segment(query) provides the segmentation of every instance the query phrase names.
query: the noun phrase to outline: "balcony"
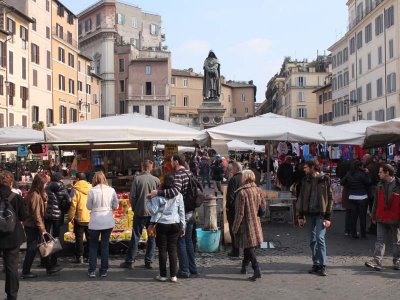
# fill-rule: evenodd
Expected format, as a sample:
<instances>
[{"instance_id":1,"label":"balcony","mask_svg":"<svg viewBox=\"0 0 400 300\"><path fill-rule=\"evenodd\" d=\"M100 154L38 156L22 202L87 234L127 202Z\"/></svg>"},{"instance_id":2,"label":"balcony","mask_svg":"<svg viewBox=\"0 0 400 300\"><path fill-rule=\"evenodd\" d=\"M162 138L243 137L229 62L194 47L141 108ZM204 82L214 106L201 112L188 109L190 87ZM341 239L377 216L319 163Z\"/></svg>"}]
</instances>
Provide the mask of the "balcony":
<instances>
[{"instance_id":1,"label":"balcony","mask_svg":"<svg viewBox=\"0 0 400 300\"><path fill-rule=\"evenodd\" d=\"M348 31L349 31L353 28L359 23L370 13L381 3L385 0L376 0L372 2L372 6L370 7L368 7L361 12L361 14L356 14L358 15L352 20L351 20L348 26ZM357 9L356 12L357 13Z\"/></svg>"},{"instance_id":2,"label":"balcony","mask_svg":"<svg viewBox=\"0 0 400 300\"><path fill-rule=\"evenodd\" d=\"M150 101L154 100L159 101L167 101L171 98L169 96L161 95L137 95L133 96L128 96L127 101Z\"/></svg>"},{"instance_id":3,"label":"balcony","mask_svg":"<svg viewBox=\"0 0 400 300\"><path fill-rule=\"evenodd\" d=\"M52 33L53 37L55 37L62 40L70 45L75 48L78 48L78 44L76 40L72 38L68 37L69 36L62 31L57 30L57 28L55 27L52 28Z\"/></svg>"}]
</instances>

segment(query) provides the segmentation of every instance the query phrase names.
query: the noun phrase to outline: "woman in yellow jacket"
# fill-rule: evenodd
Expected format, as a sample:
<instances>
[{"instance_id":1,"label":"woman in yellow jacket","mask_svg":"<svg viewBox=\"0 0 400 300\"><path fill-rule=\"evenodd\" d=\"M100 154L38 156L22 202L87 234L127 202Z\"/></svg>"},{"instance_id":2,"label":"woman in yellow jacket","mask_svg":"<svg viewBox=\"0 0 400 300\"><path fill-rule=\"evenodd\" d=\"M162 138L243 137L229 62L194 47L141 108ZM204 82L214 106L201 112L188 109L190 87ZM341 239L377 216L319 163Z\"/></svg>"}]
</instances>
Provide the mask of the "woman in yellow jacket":
<instances>
[{"instance_id":1,"label":"woman in yellow jacket","mask_svg":"<svg viewBox=\"0 0 400 300\"><path fill-rule=\"evenodd\" d=\"M74 227L75 241L75 247L76 263L84 264L84 255L86 259L88 257L89 241L89 233L88 226L90 219L90 211L86 207L87 200L89 191L92 187L92 185L86 181L86 177L85 173L79 173L76 175L77 180L71 192L71 196L72 200L71 206L68 212L68 221L73 223ZM86 248L84 248L83 241L83 233L86 236L87 244Z\"/></svg>"}]
</instances>

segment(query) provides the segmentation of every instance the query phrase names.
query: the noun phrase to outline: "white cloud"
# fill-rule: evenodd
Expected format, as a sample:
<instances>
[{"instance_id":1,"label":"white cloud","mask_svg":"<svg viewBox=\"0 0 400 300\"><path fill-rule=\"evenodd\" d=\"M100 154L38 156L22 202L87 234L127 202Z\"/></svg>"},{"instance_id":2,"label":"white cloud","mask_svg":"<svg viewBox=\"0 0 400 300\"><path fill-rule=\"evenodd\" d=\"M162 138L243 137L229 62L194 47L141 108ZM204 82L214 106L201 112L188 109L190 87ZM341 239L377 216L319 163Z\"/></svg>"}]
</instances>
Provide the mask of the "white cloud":
<instances>
[{"instance_id":1,"label":"white cloud","mask_svg":"<svg viewBox=\"0 0 400 300\"><path fill-rule=\"evenodd\" d=\"M235 55L239 55L242 56L243 54L262 55L268 52L272 47L272 42L270 39L264 38L254 38L235 44L228 48L228 52Z\"/></svg>"},{"instance_id":2,"label":"white cloud","mask_svg":"<svg viewBox=\"0 0 400 300\"><path fill-rule=\"evenodd\" d=\"M192 40L185 42L180 48L180 52L188 52L195 55L203 55L208 53L209 49L210 49L209 44L207 41L199 40Z\"/></svg>"}]
</instances>

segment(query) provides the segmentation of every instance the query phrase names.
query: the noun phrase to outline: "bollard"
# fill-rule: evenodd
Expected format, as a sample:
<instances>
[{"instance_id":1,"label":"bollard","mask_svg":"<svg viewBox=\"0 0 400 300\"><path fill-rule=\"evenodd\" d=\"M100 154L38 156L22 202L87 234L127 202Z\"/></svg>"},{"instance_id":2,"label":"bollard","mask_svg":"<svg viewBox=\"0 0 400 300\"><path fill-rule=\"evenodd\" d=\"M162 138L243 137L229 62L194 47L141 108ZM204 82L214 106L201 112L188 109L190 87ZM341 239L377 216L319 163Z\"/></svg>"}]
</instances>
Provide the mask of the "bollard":
<instances>
[{"instance_id":1,"label":"bollard","mask_svg":"<svg viewBox=\"0 0 400 300\"><path fill-rule=\"evenodd\" d=\"M211 194L206 196L204 203L203 201L204 215L203 230L208 231L213 231L218 230L217 215L217 204L216 199L217 199L213 194L212 196Z\"/></svg>"}]
</instances>

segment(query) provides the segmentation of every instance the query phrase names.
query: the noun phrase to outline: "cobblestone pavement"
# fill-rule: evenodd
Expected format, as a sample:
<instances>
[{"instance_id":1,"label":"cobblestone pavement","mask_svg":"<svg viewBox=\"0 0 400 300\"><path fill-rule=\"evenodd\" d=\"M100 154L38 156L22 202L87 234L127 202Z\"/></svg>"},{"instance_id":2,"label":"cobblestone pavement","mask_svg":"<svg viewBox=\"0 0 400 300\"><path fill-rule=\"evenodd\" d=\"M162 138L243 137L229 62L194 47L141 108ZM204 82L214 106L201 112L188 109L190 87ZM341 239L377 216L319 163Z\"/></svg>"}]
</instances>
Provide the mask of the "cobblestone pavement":
<instances>
[{"instance_id":1,"label":"cobblestone pavement","mask_svg":"<svg viewBox=\"0 0 400 300\"><path fill-rule=\"evenodd\" d=\"M247 276L239 274L240 260L227 258L228 249L223 249L217 254L198 254L197 263L202 274L200 278L192 279L178 279L178 283L162 283L152 280L158 273L158 265L155 261L154 270L146 270L143 265L143 253L141 252L133 270L120 269L118 265L123 259L123 255L112 255L110 261L110 270L107 278L88 279L86 265L78 266L69 262L67 257L59 260L64 268L58 275L47 277L44 270L32 269L40 276L32 281L21 280L19 299L110 299L192 299L331 299L400 299L400 271L392 270L390 256L386 257L384 263L385 267L382 272L371 271L364 267L364 261L371 256L375 237L370 235L368 240L354 240L343 236L343 212L334 212L333 225L327 236L328 242L329 265L327 278L306 273L310 266L310 253L308 245L308 235L305 229L296 228L289 224L275 223L264 225L264 233L266 240L275 242L277 249L258 249L257 254L262 268L263 278L254 283L246 280ZM387 250L387 254L392 254L390 245ZM3 287L4 285L4 275L0 276Z\"/></svg>"}]
</instances>

